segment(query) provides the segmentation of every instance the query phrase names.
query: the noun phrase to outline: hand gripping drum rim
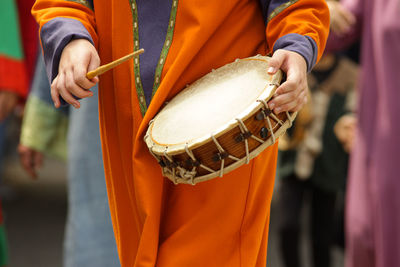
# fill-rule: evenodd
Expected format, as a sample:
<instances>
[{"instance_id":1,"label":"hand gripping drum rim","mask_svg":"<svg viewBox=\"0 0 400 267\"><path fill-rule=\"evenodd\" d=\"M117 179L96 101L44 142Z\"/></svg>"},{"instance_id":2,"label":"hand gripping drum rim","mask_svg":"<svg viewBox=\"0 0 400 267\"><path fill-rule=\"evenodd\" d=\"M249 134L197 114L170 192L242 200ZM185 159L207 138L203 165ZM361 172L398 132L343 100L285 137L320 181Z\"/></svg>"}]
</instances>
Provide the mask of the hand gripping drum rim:
<instances>
[{"instance_id":1,"label":"hand gripping drum rim","mask_svg":"<svg viewBox=\"0 0 400 267\"><path fill-rule=\"evenodd\" d=\"M286 130L290 127L298 112L287 112L282 114L276 115L268 108L267 103L274 94L282 79L282 72L278 70L278 73L274 75L264 91L258 96L257 100L233 119L213 132L183 143L175 144L170 146L158 143L153 137L152 133L154 122L159 116L163 109L150 121L148 129L144 139L151 153L159 163L162 169L163 176L167 177L176 184L195 184L199 182L206 181L219 176L220 177L246 163L258 155L269 146L275 143L276 139L285 133ZM218 167L212 167L203 160L198 160L205 157L199 154L204 147L211 148L216 151L213 158L214 162L218 163ZM244 146L240 157L233 155L233 148L220 144L225 143L224 139L232 139L236 138L236 144ZM268 62L269 57L260 56L256 56L234 61L257 60ZM268 137L263 137L248 129L261 129L259 128L268 130ZM180 93L191 89L190 86ZM206 75L198 81L207 77ZM257 126L253 125L258 122Z\"/></svg>"}]
</instances>

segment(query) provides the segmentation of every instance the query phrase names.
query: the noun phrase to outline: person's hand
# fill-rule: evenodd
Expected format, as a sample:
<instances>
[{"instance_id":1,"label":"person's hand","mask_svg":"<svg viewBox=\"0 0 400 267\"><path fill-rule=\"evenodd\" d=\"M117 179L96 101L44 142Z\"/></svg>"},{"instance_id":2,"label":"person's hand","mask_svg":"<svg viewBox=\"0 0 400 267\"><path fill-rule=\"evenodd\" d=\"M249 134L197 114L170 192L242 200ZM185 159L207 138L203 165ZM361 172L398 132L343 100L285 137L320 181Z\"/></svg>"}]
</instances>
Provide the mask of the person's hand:
<instances>
[{"instance_id":1,"label":"person's hand","mask_svg":"<svg viewBox=\"0 0 400 267\"><path fill-rule=\"evenodd\" d=\"M333 0L327 1L327 2L330 13L330 27L332 31L333 32L339 36L344 34L348 32L355 23L356 20L354 15L351 12L341 5L341 3Z\"/></svg>"},{"instance_id":2,"label":"person's hand","mask_svg":"<svg viewBox=\"0 0 400 267\"><path fill-rule=\"evenodd\" d=\"M349 114L348 115L344 115L335 123L334 128L334 132L338 140L342 143L343 147L343 148L347 153L351 152L353 147L355 135L357 121L355 115Z\"/></svg>"},{"instance_id":3,"label":"person's hand","mask_svg":"<svg viewBox=\"0 0 400 267\"><path fill-rule=\"evenodd\" d=\"M286 111L299 111L307 102L307 93L308 89L307 80L307 65L305 59L298 53L281 49L277 49L268 63L268 74L275 74L280 69L286 73L286 81L279 86L276 90L275 95L268 103L270 109L274 111L277 114Z\"/></svg>"},{"instance_id":4,"label":"person's hand","mask_svg":"<svg viewBox=\"0 0 400 267\"><path fill-rule=\"evenodd\" d=\"M10 113L15 107L18 101L18 96L16 93L7 91L0 91L0 122L2 122Z\"/></svg>"},{"instance_id":5,"label":"person's hand","mask_svg":"<svg viewBox=\"0 0 400 267\"><path fill-rule=\"evenodd\" d=\"M51 87L51 96L56 108L60 107L59 95L68 103L72 105L76 108L80 108L80 102L73 97L84 98L93 96L93 92L87 90L92 87L100 80L96 77L90 80L86 78L86 73L100 66L100 59L94 46L90 42L85 39L77 39L70 42L64 49L62 53L59 65L59 72L57 76L53 81Z\"/></svg>"},{"instance_id":6,"label":"person's hand","mask_svg":"<svg viewBox=\"0 0 400 267\"><path fill-rule=\"evenodd\" d=\"M43 159L43 155L42 153L21 144L19 144L18 149L19 156L20 158L20 162L22 166L25 170L33 179L37 179L37 171L42 167Z\"/></svg>"}]
</instances>

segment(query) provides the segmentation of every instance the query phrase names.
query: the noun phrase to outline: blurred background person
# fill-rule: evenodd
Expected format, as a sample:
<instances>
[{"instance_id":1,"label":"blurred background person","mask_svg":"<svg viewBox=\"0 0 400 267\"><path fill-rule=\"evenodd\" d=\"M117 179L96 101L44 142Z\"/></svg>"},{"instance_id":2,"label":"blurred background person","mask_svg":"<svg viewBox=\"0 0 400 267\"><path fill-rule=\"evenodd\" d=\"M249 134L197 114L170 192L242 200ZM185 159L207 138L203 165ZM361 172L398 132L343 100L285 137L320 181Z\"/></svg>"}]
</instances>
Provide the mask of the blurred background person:
<instances>
[{"instance_id":1,"label":"blurred background person","mask_svg":"<svg viewBox=\"0 0 400 267\"><path fill-rule=\"evenodd\" d=\"M357 39L361 39L361 70L359 86L360 92L357 116L358 125L355 138L354 149L351 159L346 208L346 242L347 248L346 267L387 267L400 266L400 181L398 171L399 161L397 154L400 149L400 107L399 103L400 97L399 63L400 59L400 0L343 0L337 9L346 10L355 16L355 24L341 31L328 42L328 49L342 49Z\"/></svg>"},{"instance_id":2,"label":"blurred background person","mask_svg":"<svg viewBox=\"0 0 400 267\"><path fill-rule=\"evenodd\" d=\"M310 199L311 203L310 225L312 256L313 267L329 267L331 263L331 249L334 244L335 231L340 225L340 217L344 217L336 210L343 211L341 198L345 189L348 155L350 147L347 141L355 126L352 119L354 108L354 90L357 73L357 64L344 57L333 54L325 54L307 77L311 93L309 105L299 113L294 125L280 141L280 164L279 168L280 184L277 196L280 247L285 267L302 267L300 254L301 212L305 202Z\"/></svg>"},{"instance_id":3,"label":"blurred background person","mask_svg":"<svg viewBox=\"0 0 400 267\"><path fill-rule=\"evenodd\" d=\"M17 1L11 0L2 0L0 3L0 184L2 179L2 165L7 124L8 119L19 102L23 101L27 95L30 82L31 75L33 71L33 65L35 54L31 52L36 50L37 39L36 30L37 32L36 24L31 16L28 15L33 4L34 0L21 0ZM2 211L0 199L0 266L6 266L8 262L7 244Z\"/></svg>"},{"instance_id":4,"label":"blurred background person","mask_svg":"<svg viewBox=\"0 0 400 267\"><path fill-rule=\"evenodd\" d=\"M42 164L43 153L52 156L57 156L63 158L67 157L68 207L64 246L64 267L115 267L120 266L111 221L107 197L102 158L99 132L97 88L93 89L95 96L81 101L85 102L81 109L55 109L51 100L49 82L47 78L43 61L41 56L38 61L34 83L26 105L19 148L21 162L24 168L33 178L37 178L37 172Z\"/></svg>"},{"instance_id":5,"label":"blurred background person","mask_svg":"<svg viewBox=\"0 0 400 267\"><path fill-rule=\"evenodd\" d=\"M314 267L327 267L332 265L331 252L334 244L344 247L344 196L347 173L348 154L352 148L356 123L355 113L355 91L358 69L357 64L342 55L350 51L341 51L341 53L325 53L320 62L307 77L311 93L311 100L308 106L300 112L293 128L289 130L287 135L280 140L280 166L279 170L280 184L277 194L278 217L280 246L284 266L290 267L297 266L302 266L300 243L301 223L301 211L306 201L310 201L310 218L305 221L309 223L311 245L312 263ZM336 1L327 1L331 14L331 32L340 33L351 28L355 20L354 16L345 9L340 8ZM357 60L357 45L350 52L351 58Z\"/></svg>"}]
</instances>

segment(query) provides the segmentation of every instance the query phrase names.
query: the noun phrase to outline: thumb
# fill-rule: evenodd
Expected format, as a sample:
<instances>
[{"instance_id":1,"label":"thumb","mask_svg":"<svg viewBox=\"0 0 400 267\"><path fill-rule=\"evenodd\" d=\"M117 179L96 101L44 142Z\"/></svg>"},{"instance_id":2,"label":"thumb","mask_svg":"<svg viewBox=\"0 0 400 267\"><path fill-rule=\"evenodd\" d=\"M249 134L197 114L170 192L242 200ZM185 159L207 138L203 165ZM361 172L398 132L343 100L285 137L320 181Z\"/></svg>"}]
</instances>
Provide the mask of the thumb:
<instances>
[{"instance_id":1,"label":"thumb","mask_svg":"<svg viewBox=\"0 0 400 267\"><path fill-rule=\"evenodd\" d=\"M90 59L88 66L88 72L94 70L100 66L100 59L97 53L98 52L93 52ZM99 79L96 75L91 81L95 83L98 83Z\"/></svg>"},{"instance_id":2,"label":"thumb","mask_svg":"<svg viewBox=\"0 0 400 267\"><path fill-rule=\"evenodd\" d=\"M273 55L270 59L268 63L268 68L267 70L268 74L275 74L282 65L284 61L285 55L285 54L281 52L283 51L279 49L275 51Z\"/></svg>"}]
</instances>

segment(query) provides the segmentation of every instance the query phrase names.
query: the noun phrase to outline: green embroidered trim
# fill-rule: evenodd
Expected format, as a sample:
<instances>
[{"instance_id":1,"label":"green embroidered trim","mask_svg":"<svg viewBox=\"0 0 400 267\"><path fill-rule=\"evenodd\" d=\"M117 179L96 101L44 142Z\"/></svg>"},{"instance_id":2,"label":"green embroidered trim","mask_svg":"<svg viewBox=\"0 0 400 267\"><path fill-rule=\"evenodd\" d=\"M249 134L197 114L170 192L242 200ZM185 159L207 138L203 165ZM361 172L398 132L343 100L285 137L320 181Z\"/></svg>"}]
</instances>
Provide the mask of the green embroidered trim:
<instances>
[{"instance_id":1,"label":"green embroidered trim","mask_svg":"<svg viewBox=\"0 0 400 267\"><path fill-rule=\"evenodd\" d=\"M276 16L284 10L290 6L294 4L300 0L292 0L290 1L289 1L279 6L274 10L271 13L268 18L268 22L270 21Z\"/></svg>"},{"instance_id":2,"label":"green embroidered trim","mask_svg":"<svg viewBox=\"0 0 400 267\"><path fill-rule=\"evenodd\" d=\"M139 56L135 56L134 59L134 69L135 81L136 89L138 97L140 109L142 114L143 117L147 109L147 105L145 99L144 92L141 80L140 73L140 69ZM139 49L139 42L138 21L138 17L136 1L134 0L129 0L133 17L133 25L134 45L134 49L135 51Z\"/></svg>"},{"instance_id":3,"label":"green embroidered trim","mask_svg":"<svg viewBox=\"0 0 400 267\"><path fill-rule=\"evenodd\" d=\"M169 51L170 45L171 47L173 37L176 18L178 4L178 0L173 0L167 32L166 39L163 46L158 64L156 68L155 75L155 80L153 86L152 97L154 96L160 84L161 80L161 74Z\"/></svg>"},{"instance_id":4,"label":"green embroidered trim","mask_svg":"<svg viewBox=\"0 0 400 267\"><path fill-rule=\"evenodd\" d=\"M171 10L167 33L166 37L155 72L155 77L153 85L152 96L153 97L157 90L160 84L161 80L161 75L169 49L172 43L176 17L178 4L178 0L173 0ZM147 109L147 107L140 75L140 69L139 56L135 56L134 61L134 69L136 90L138 96L140 109L143 117ZM137 9L136 0L129 0L133 17L133 24L134 46L134 50L138 50L139 48L138 16Z\"/></svg>"},{"instance_id":5,"label":"green embroidered trim","mask_svg":"<svg viewBox=\"0 0 400 267\"><path fill-rule=\"evenodd\" d=\"M90 2L86 0L68 0L66 1L74 2L78 3L92 10L94 10L94 9L91 2Z\"/></svg>"},{"instance_id":6,"label":"green embroidered trim","mask_svg":"<svg viewBox=\"0 0 400 267\"><path fill-rule=\"evenodd\" d=\"M58 157L65 160L67 156L67 140L66 138L68 126L68 117L46 102L35 96L31 95L29 97L25 107L25 113L22 125L21 132L20 143L31 148L49 155Z\"/></svg>"}]
</instances>

